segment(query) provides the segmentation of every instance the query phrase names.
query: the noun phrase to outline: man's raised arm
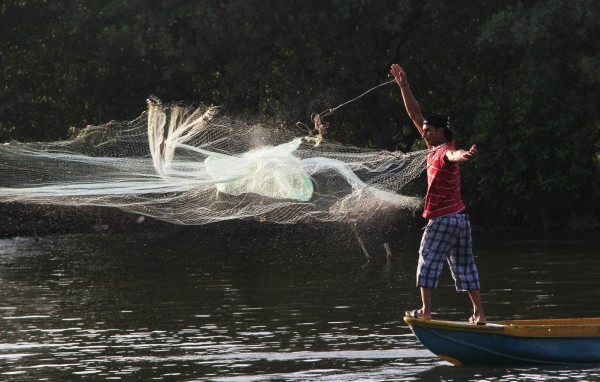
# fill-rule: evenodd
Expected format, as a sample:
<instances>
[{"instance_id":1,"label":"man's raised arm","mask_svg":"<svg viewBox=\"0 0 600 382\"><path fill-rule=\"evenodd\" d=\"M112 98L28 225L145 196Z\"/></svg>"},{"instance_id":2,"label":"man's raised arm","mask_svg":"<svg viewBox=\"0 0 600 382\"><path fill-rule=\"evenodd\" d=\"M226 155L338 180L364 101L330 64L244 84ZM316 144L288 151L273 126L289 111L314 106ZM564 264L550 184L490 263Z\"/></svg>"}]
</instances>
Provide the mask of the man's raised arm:
<instances>
[{"instance_id":1,"label":"man's raised arm","mask_svg":"<svg viewBox=\"0 0 600 382\"><path fill-rule=\"evenodd\" d=\"M405 107L409 116L423 137L423 123L424 119L421 112L420 106L413 94L408 83L407 76L403 69L397 64L393 64L390 71L400 88L402 95Z\"/></svg>"}]
</instances>

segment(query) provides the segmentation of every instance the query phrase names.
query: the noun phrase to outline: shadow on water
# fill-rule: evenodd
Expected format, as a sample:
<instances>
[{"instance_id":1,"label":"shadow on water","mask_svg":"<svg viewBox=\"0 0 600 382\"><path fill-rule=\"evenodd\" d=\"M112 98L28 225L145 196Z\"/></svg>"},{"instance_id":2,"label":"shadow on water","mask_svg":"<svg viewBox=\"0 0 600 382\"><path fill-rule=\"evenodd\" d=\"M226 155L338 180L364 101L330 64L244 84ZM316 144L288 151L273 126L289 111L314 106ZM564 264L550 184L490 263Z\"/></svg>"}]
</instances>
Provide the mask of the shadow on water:
<instances>
[{"instance_id":1,"label":"shadow on water","mask_svg":"<svg viewBox=\"0 0 600 382\"><path fill-rule=\"evenodd\" d=\"M593 365L554 366L530 367L526 366L520 367L473 367L469 366L457 367L446 365L439 365L414 374L412 380L423 381L444 381L449 382L472 381L519 382L550 381L595 381L600 379L600 367Z\"/></svg>"},{"instance_id":2,"label":"shadow on water","mask_svg":"<svg viewBox=\"0 0 600 382\"><path fill-rule=\"evenodd\" d=\"M30 237L0 240L0 376L14 380L153 380L368 380L526 380L528 374L556 378L581 374L591 378L599 373L595 368L520 369L452 368L422 347L402 320L402 311L420 304L414 278L420 233L403 233L391 226L358 229L371 258L368 262L350 226L328 225L299 229L291 226L261 227L240 225L236 231L188 230L147 234L67 235L42 238L37 244ZM478 235L475 239L476 253L483 284L483 294L490 319L583 316L597 316L600 304L595 294L600 286L599 237L590 236L557 238L505 237ZM437 318L462 319L468 316L469 305L465 295L455 293L447 270L434 297ZM389 264L382 244L388 242L394 256Z\"/></svg>"}]
</instances>

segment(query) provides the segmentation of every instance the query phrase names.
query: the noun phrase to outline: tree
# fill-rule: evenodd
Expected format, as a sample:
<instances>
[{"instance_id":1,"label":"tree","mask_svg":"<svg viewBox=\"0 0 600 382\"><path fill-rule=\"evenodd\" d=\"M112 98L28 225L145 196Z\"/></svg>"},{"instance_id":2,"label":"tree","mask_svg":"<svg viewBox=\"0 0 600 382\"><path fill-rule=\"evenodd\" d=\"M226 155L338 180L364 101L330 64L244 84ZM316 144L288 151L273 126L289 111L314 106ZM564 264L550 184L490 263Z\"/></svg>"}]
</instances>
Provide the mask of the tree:
<instances>
[{"instance_id":1,"label":"tree","mask_svg":"<svg viewBox=\"0 0 600 382\"><path fill-rule=\"evenodd\" d=\"M498 13L487 22L478 42L478 49L482 58L473 90L481 100L474 105L473 124L479 127L472 135L473 140L485 147L477 164L478 186L476 192L480 197L480 203L490 205L490 211L496 214L506 208L533 226L549 228L553 224L565 224L567 219L597 213L600 187L598 158L600 129L599 94L595 90L600 82L600 76L594 68L600 67L599 42L595 37L600 31L600 8L597 2L587 0L566 3L556 0L509 7Z\"/></svg>"},{"instance_id":2,"label":"tree","mask_svg":"<svg viewBox=\"0 0 600 382\"><path fill-rule=\"evenodd\" d=\"M426 115L433 111L449 113L461 146L478 143L480 158L463 171L465 199L472 201L469 209L489 222L505 225L526 224L535 227L564 224L565 216L597 215L599 152L598 88L600 63L598 35L600 7L594 0L518 2L481 2L476 6L444 0L305 0L219 1L73 0L54 2L43 0L11 0L0 6L0 140L66 140L75 128L137 117L145 107L145 100L151 93L168 102L201 103L221 106L230 116L292 128L297 121L309 123L310 115L341 104L388 80L389 65L397 61L407 69L412 87ZM419 135L404 111L396 84L377 89L327 117L330 124L326 139L379 149L407 151L422 147Z\"/></svg>"}]
</instances>

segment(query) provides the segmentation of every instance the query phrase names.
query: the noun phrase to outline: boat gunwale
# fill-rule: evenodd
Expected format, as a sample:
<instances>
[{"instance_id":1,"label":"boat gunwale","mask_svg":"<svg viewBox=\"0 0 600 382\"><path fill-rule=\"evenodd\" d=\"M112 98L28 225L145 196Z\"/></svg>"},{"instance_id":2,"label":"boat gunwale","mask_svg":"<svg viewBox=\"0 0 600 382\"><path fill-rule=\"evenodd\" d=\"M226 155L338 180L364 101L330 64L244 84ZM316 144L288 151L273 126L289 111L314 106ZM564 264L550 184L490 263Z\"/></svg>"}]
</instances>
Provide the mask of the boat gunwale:
<instances>
[{"instance_id":1,"label":"boat gunwale","mask_svg":"<svg viewBox=\"0 0 600 382\"><path fill-rule=\"evenodd\" d=\"M485 325L476 325L471 323L458 321L426 320L419 318L405 317L404 320L411 327L416 326L434 329L485 334L491 334L515 337L540 338L600 338L600 318L578 318L556 319L526 320L515 320L490 322Z\"/></svg>"}]
</instances>

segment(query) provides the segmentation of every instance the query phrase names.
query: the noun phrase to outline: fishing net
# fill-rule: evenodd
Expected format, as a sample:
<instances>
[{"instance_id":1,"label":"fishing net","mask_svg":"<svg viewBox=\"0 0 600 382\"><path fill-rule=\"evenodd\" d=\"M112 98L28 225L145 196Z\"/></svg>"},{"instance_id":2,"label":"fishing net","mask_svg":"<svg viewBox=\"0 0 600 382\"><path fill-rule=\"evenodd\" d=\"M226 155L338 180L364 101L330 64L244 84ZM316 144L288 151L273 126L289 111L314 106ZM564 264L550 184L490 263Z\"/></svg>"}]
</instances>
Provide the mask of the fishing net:
<instances>
[{"instance_id":1,"label":"fishing net","mask_svg":"<svg viewBox=\"0 0 600 382\"><path fill-rule=\"evenodd\" d=\"M403 194L404 187L425 169L426 152L422 151L407 153L368 150L324 141L317 145L301 136L298 130L249 123L220 115L217 108L203 107L195 108L151 102L145 112L133 121L109 123L85 128L73 140L47 143L11 143L0 146L0 201L68 206L108 206L178 224L197 225L233 219L253 219L278 223L321 221L351 221L367 219L376 212L389 209L416 209L421 199Z\"/></svg>"}]
</instances>

